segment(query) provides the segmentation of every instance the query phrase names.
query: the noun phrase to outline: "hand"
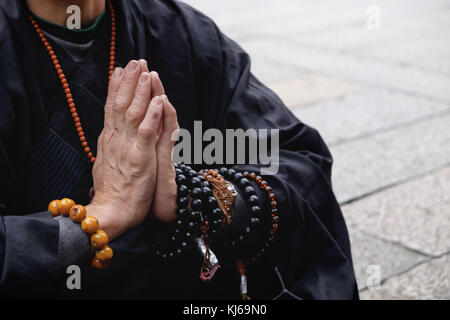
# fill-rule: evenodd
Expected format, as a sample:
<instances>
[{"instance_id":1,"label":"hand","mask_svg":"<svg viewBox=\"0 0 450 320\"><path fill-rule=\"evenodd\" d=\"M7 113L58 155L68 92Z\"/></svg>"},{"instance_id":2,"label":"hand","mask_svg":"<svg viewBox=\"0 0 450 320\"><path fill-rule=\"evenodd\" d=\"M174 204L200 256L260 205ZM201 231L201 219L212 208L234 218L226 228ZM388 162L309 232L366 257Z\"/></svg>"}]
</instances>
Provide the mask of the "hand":
<instances>
[{"instance_id":1,"label":"hand","mask_svg":"<svg viewBox=\"0 0 450 320\"><path fill-rule=\"evenodd\" d=\"M179 126L177 120L177 112L164 93L164 89L157 73L151 72L152 81L153 95L161 95L163 102L163 116L161 120L161 125L159 129L159 137L156 148L157 160L157 179L155 192L151 210L155 217L164 222L169 222L175 219L177 206L176 202L177 194L177 186L175 180L176 175L172 162L172 154L175 141L174 137L178 134Z\"/></svg>"},{"instance_id":2,"label":"hand","mask_svg":"<svg viewBox=\"0 0 450 320\"><path fill-rule=\"evenodd\" d=\"M157 129L163 113L163 101L160 97L156 96L150 101L152 86L151 75L147 72L142 72L142 63L135 61L131 61L124 70L120 68L116 68L109 84L108 96L105 107L105 125L98 141L98 148L97 157L93 170L95 196L88 208L88 214L97 218L102 229L113 239L128 229L142 222L150 208L155 188L157 163L156 153L157 135Z\"/></svg>"}]
</instances>

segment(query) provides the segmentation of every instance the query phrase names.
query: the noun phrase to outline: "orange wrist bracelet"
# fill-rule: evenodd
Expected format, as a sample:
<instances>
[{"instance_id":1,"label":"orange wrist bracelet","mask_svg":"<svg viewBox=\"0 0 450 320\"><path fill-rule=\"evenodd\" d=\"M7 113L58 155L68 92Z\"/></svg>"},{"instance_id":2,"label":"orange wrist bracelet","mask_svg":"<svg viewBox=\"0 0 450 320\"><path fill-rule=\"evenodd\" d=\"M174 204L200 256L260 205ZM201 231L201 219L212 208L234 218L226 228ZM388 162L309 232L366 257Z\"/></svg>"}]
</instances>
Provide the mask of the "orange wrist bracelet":
<instances>
[{"instance_id":1,"label":"orange wrist bracelet","mask_svg":"<svg viewBox=\"0 0 450 320\"><path fill-rule=\"evenodd\" d=\"M51 211L53 218L60 215L69 216L71 220L77 223L81 223L81 227L84 232L90 236L90 240L91 246L95 254L91 262L91 264L94 268L101 269L108 267L109 263L113 256L113 251L111 247L107 245L109 241L107 234L102 230L100 230L98 221L95 217L87 216L87 210L83 205L77 204L72 200L64 197L64 199L51 201L48 207L48 211Z\"/></svg>"}]
</instances>

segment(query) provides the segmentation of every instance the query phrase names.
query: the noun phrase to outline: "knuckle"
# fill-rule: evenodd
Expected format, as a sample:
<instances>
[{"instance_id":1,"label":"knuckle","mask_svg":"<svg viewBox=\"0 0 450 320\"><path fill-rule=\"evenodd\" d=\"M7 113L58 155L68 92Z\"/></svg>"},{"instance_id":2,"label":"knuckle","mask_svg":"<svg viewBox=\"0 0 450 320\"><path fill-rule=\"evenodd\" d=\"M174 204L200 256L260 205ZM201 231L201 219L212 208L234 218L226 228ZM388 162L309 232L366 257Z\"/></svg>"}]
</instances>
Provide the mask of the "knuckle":
<instances>
[{"instance_id":1,"label":"knuckle","mask_svg":"<svg viewBox=\"0 0 450 320\"><path fill-rule=\"evenodd\" d=\"M152 126L146 125L141 125L138 129L138 136L145 138L150 138L155 135L155 131L153 127L152 129Z\"/></svg>"},{"instance_id":2,"label":"knuckle","mask_svg":"<svg viewBox=\"0 0 450 320\"><path fill-rule=\"evenodd\" d=\"M135 107L131 106L126 112L126 114L125 116L127 121L132 122L136 122L138 119L140 115L140 114L139 110Z\"/></svg>"}]
</instances>

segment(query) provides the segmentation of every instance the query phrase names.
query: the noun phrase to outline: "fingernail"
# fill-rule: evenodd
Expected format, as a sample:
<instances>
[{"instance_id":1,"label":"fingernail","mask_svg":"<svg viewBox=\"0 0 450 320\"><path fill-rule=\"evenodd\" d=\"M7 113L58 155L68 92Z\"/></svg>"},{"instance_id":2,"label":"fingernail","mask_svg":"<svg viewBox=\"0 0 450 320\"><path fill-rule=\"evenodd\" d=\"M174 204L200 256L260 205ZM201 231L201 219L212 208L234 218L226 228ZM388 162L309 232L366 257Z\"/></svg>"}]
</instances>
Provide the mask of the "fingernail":
<instances>
[{"instance_id":1,"label":"fingernail","mask_svg":"<svg viewBox=\"0 0 450 320\"><path fill-rule=\"evenodd\" d=\"M116 67L114 70L112 77L118 77L122 75L123 69L120 67Z\"/></svg>"},{"instance_id":2,"label":"fingernail","mask_svg":"<svg viewBox=\"0 0 450 320\"><path fill-rule=\"evenodd\" d=\"M162 103L162 101L160 97L159 96L155 96L152 100L152 104L156 106L160 106Z\"/></svg>"},{"instance_id":3,"label":"fingernail","mask_svg":"<svg viewBox=\"0 0 450 320\"><path fill-rule=\"evenodd\" d=\"M128 64L128 69L129 67L130 71L133 71L137 69L138 65L137 61L134 60L132 61Z\"/></svg>"},{"instance_id":4,"label":"fingernail","mask_svg":"<svg viewBox=\"0 0 450 320\"><path fill-rule=\"evenodd\" d=\"M140 81L142 83L146 82L149 78L149 73L145 72L143 72L140 76L139 82Z\"/></svg>"}]
</instances>

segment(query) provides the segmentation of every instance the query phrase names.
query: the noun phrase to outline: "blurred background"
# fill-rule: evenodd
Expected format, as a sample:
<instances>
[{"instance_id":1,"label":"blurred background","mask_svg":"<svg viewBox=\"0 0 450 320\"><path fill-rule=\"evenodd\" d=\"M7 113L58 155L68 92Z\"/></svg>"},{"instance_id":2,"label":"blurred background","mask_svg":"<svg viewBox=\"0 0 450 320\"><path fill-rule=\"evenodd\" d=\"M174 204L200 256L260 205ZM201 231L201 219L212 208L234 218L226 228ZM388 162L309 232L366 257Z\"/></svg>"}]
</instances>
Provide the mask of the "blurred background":
<instances>
[{"instance_id":1,"label":"blurred background","mask_svg":"<svg viewBox=\"0 0 450 320\"><path fill-rule=\"evenodd\" d=\"M251 55L253 72L259 79L275 91L298 118L319 130L329 147L334 158L333 185L348 225L351 238L355 269L362 299L450 299L450 0L428 0L313 0L184 0L214 19L223 32L238 42Z\"/></svg>"}]
</instances>

